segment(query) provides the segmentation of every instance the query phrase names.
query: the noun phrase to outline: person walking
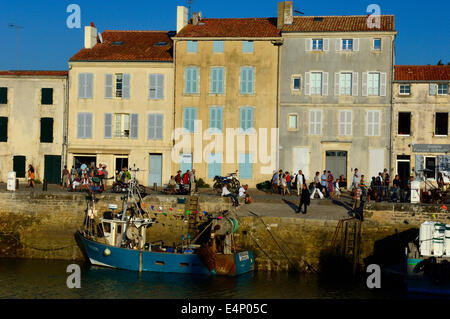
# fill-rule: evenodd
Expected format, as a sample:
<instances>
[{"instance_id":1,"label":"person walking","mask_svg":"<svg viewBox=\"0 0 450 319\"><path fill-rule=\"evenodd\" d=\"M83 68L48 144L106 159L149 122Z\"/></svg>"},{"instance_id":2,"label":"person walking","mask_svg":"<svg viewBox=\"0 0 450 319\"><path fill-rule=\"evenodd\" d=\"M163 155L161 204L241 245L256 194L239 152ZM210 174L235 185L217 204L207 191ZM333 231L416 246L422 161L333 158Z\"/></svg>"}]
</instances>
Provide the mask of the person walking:
<instances>
[{"instance_id":1,"label":"person walking","mask_svg":"<svg viewBox=\"0 0 450 319\"><path fill-rule=\"evenodd\" d=\"M314 196L317 191L321 200L322 199L324 198L324 197L320 189L320 173L318 172L316 172L316 174L314 178L314 183L313 181L314 188L312 193L310 197L310 199L314 199ZM303 184L306 185L306 184L307 183ZM302 187L303 189L303 186Z\"/></svg>"},{"instance_id":2,"label":"person walking","mask_svg":"<svg viewBox=\"0 0 450 319\"><path fill-rule=\"evenodd\" d=\"M355 186L360 184L361 179L361 175L357 167L356 169L355 167L354 172L353 179L351 189L352 190Z\"/></svg>"},{"instance_id":3,"label":"person walking","mask_svg":"<svg viewBox=\"0 0 450 319\"><path fill-rule=\"evenodd\" d=\"M282 186L281 183L282 185L283 170L280 169L278 174L278 178L277 183L278 181L278 192L280 195L282 190Z\"/></svg>"},{"instance_id":4,"label":"person walking","mask_svg":"<svg viewBox=\"0 0 450 319\"><path fill-rule=\"evenodd\" d=\"M334 194L338 199L339 201L340 199L341 193L340 188L339 181L340 183L340 178L339 178L335 181L334 186Z\"/></svg>"},{"instance_id":5,"label":"person walking","mask_svg":"<svg viewBox=\"0 0 450 319\"><path fill-rule=\"evenodd\" d=\"M289 192L289 195L291 195L291 189L292 177L289 172L286 172L286 180L287 188Z\"/></svg>"},{"instance_id":6,"label":"person walking","mask_svg":"<svg viewBox=\"0 0 450 319\"><path fill-rule=\"evenodd\" d=\"M327 180L327 189L330 197L333 198L334 196L334 187L333 185L334 177L331 172L332 171L328 171Z\"/></svg>"},{"instance_id":7,"label":"person walking","mask_svg":"<svg viewBox=\"0 0 450 319\"><path fill-rule=\"evenodd\" d=\"M27 188L30 187L32 187L34 190L35 184L35 172L34 168L30 163L29 168L27 174L28 172L28 181Z\"/></svg>"},{"instance_id":8,"label":"person walking","mask_svg":"<svg viewBox=\"0 0 450 319\"><path fill-rule=\"evenodd\" d=\"M290 196L290 193L287 187L287 185L286 174L283 174L281 180L282 195L285 196L287 192Z\"/></svg>"},{"instance_id":9,"label":"person walking","mask_svg":"<svg viewBox=\"0 0 450 319\"><path fill-rule=\"evenodd\" d=\"M300 196L303 184L306 184L306 182L303 172L302 174L302 170L299 170L297 175L296 178L297 195Z\"/></svg>"},{"instance_id":10,"label":"person walking","mask_svg":"<svg viewBox=\"0 0 450 319\"><path fill-rule=\"evenodd\" d=\"M298 207L296 211L296 213L300 213L303 205L304 209L302 213L305 214L307 213L307 206L311 205L310 204L310 193L305 184L302 185L302 190L300 198L300 202Z\"/></svg>"},{"instance_id":11,"label":"person walking","mask_svg":"<svg viewBox=\"0 0 450 319\"><path fill-rule=\"evenodd\" d=\"M68 170L66 165L64 165L64 169L62 171L62 181L61 188L65 189L66 188L70 186L70 172Z\"/></svg>"},{"instance_id":12,"label":"person walking","mask_svg":"<svg viewBox=\"0 0 450 319\"><path fill-rule=\"evenodd\" d=\"M322 175L321 176L321 191L325 193L325 197L327 197L328 198L329 196L327 188L327 180L328 178L326 174L326 172L328 171L324 170Z\"/></svg>"},{"instance_id":13,"label":"person walking","mask_svg":"<svg viewBox=\"0 0 450 319\"><path fill-rule=\"evenodd\" d=\"M273 174L271 183L272 187L272 193L276 193L278 189L278 175L277 171L274 171L274 174Z\"/></svg>"}]
</instances>

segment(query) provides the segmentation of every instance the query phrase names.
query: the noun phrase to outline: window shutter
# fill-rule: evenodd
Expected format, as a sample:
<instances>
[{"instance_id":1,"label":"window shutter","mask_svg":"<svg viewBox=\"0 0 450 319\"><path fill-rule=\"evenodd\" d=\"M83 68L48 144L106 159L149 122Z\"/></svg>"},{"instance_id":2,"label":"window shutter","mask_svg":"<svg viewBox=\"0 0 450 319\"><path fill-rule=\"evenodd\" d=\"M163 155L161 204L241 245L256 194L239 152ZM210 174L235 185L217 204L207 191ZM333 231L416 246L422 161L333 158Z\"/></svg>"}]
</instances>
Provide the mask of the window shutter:
<instances>
[{"instance_id":1,"label":"window shutter","mask_svg":"<svg viewBox=\"0 0 450 319\"><path fill-rule=\"evenodd\" d=\"M0 117L0 142L7 142L8 132L8 118L6 117Z\"/></svg>"},{"instance_id":2,"label":"window shutter","mask_svg":"<svg viewBox=\"0 0 450 319\"><path fill-rule=\"evenodd\" d=\"M247 94L247 84L246 86L247 78L247 73L245 68L241 68L241 90L241 94Z\"/></svg>"},{"instance_id":3,"label":"window shutter","mask_svg":"<svg viewBox=\"0 0 450 319\"><path fill-rule=\"evenodd\" d=\"M436 84L432 83L430 83L429 86L429 95L436 95Z\"/></svg>"},{"instance_id":4,"label":"window shutter","mask_svg":"<svg viewBox=\"0 0 450 319\"><path fill-rule=\"evenodd\" d=\"M198 70L197 68L193 68L192 71L192 93L198 93Z\"/></svg>"},{"instance_id":5,"label":"window shutter","mask_svg":"<svg viewBox=\"0 0 450 319\"><path fill-rule=\"evenodd\" d=\"M346 135L352 135L352 111L347 111L346 114Z\"/></svg>"},{"instance_id":6,"label":"window shutter","mask_svg":"<svg viewBox=\"0 0 450 319\"><path fill-rule=\"evenodd\" d=\"M190 68L186 68L185 71L185 93L191 93L192 89L191 81L191 76L192 70Z\"/></svg>"},{"instance_id":7,"label":"window shutter","mask_svg":"<svg viewBox=\"0 0 450 319\"><path fill-rule=\"evenodd\" d=\"M358 72L353 72L352 75L352 95L354 96L358 96Z\"/></svg>"},{"instance_id":8,"label":"window shutter","mask_svg":"<svg viewBox=\"0 0 450 319\"><path fill-rule=\"evenodd\" d=\"M314 111L310 111L309 128L309 133L310 135L314 135L315 131L315 113Z\"/></svg>"},{"instance_id":9,"label":"window shutter","mask_svg":"<svg viewBox=\"0 0 450 319\"><path fill-rule=\"evenodd\" d=\"M40 142L43 143L53 143L53 118L41 118L41 131Z\"/></svg>"},{"instance_id":10,"label":"window shutter","mask_svg":"<svg viewBox=\"0 0 450 319\"><path fill-rule=\"evenodd\" d=\"M254 111L253 108L248 108L247 111L248 115L247 113L247 129L252 129L254 127L253 123L254 117L254 113L253 115Z\"/></svg>"},{"instance_id":11,"label":"window shutter","mask_svg":"<svg viewBox=\"0 0 450 319\"><path fill-rule=\"evenodd\" d=\"M321 111L317 111L316 116L316 134L319 135L321 134L322 130L322 113Z\"/></svg>"},{"instance_id":12,"label":"window shutter","mask_svg":"<svg viewBox=\"0 0 450 319\"><path fill-rule=\"evenodd\" d=\"M247 81L247 93L252 94L254 93L254 69L252 68L250 68L246 71L248 72Z\"/></svg>"},{"instance_id":13,"label":"window shutter","mask_svg":"<svg viewBox=\"0 0 450 319\"><path fill-rule=\"evenodd\" d=\"M83 113L78 113L77 116L77 138L84 138L85 136L85 114Z\"/></svg>"},{"instance_id":14,"label":"window shutter","mask_svg":"<svg viewBox=\"0 0 450 319\"><path fill-rule=\"evenodd\" d=\"M368 78L368 74L367 72L363 72L362 75L362 96L367 96L368 94L368 87L367 82Z\"/></svg>"},{"instance_id":15,"label":"window shutter","mask_svg":"<svg viewBox=\"0 0 450 319\"><path fill-rule=\"evenodd\" d=\"M93 123L92 117L92 113L85 113L85 138L92 138L92 127Z\"/></svg>"},{"instance_id":16,"label":"window shutter","mask_svg":"<svg viewBox=\"0 0 450 319\"><path fill-rule=\"evenodd\" d=\"M113 75L111 74L105 74L105 97L106 99L110 99L113 98Z\"/></svg>"},{"instance_id":17,"label":"window shutter","mask_svg":"<svg viewBox=\"0 0 450 319\"><path fill-rule=\"evenodd\" d=\"M130 97L130 74L123 74L123 78L122 93L122 98L125 99L129 99Z\"/></svg>"},{"instance_id":18,"label":"window shutter","mask_svg":"<svg viewBox=\"0 0 450 319\"><path fill-rule=\"evenodd\" d=\"M112 137L112 113L105 113L104 116L104 138L107 139L111 139Z\"/></svg>"},{"instance_id":19,"label":"window shutter","mask_svg":"<svg viewBox=\"0 0 450 319\"><path fill-rule=\"evenodd\" d=\"M91 73L87 73L86 76L86 96L84 97L92 99L93 97L93 85L94 87L93 80L93 74Z\"/></svg>"},{"instance_id":20,"label":"window shutter","mask_svg":"<svg viewBox=\"0 0 450 319\"><path fill-rule=\"evenodd\" d=\"M0 87L0 104L7 104L8 99L7 98L8 88L6 87Z\"/></svg>"},{"instance_id":21,"label":"window shutter","mask_svg":"<svg viewBox=\"0 0 450 319\"><path fill-rule=\"evenodd\" d=\"M345 135L346 129L345 124L346 116L345 111L340 111L339 114L339 135Z\"/></svg>"},{"instance_id":22,"label":"window shutter","mask_svg":"<svg viewBox=\"0 0 450 319\"><path fill-rule=\"evenodd\" d=\"M154 114L148 114L147 121L147 139L154 139L155 137L155 129L154 118Z\"/></svg>"},{"instance_id":23,"label":"window shutter","mask_svg":"<svg viewBox=\"0 0 450 319\"><path fill-rule=\"evenodd\" d=\"M157 74L156 79L156 98L159 99L164 99L164 74Z\"/></svg>"},{"instance_id":24,"label":"window shutter","mask_svg":"<svg viewBox=\"0 0 450 319\"><path fill-rule=\"evenodd\" d=\"M305 95L310 95L310 72L305 72Z\"/></svg>"},{"instance_id":25,"label":"window shutter","mask_svg":"<svg viewBox=\"0 0 450 319\"><path fill-rule=\"evenodd\" d=\"M224 75L225 71L224 68L219 68L218 71L219 71L218 76L218 92L222 94L224 93Z\"/></svg>"},{"instance_id":26,"label":"window shutter","mask_svg":"<svg viewBox=\"0 0 450 319\"><path fill-rule=\"evenodd\" d=\"M387 80L387 75L384 71L383 73L380 73L380 96L386 96L387 86L386 84Z\"/></svg>"},{"instance_id":27,"label":"window shutter","mask_svg":"<svg viewBox=\"0 0 450 319\"><path fill-rule=\"evenodd\" d=\"M246 129L245 124L246 126L245 116L246 118L245 108L241 108L240 111L240 129L243 131L247 130Z\"/></svg>"},{"instance_id":28,"label":"window shutter","mask_svg":"<svg viewBox=\"0 0 450 319\"><path fill-rule=\"evenodd\" d=\"M78 73L78 98L85 98L86 96L86 78L84 73L80 73L79 75Z\"/></svg>"},{"instance_id":29,"label":"window shutter","mask_svg":"<svg viewBox=\"0 0 450 319\"><path fill-rule=\"evenodd\" d=\"M339 96L340 94L340 74L339 72L335 72L334 89L334 94L335 96Z\"/></svg>"},{"instance_id":30,"label":"window shutter","mask_svg":"<svg viewBox=\"0 0 450 319\"><path fill-rule=\"evenodd\" d=\"M312 39L310 38L306 38L305 41L305 51L311 51L312 49Z\"/></svg>"},{"instance_id":31,"label":"window shutter","mask_svg":"<svg viewBox=\"0 0 450 319\"><path fill-rule=\"evenodd\" d=\"M376 111L374 113L374 136L379 136L380 134L380 112Z\"/></svg>"},{"instance_id":32,"label":"window shutter","mask_svg":"<svg viewBox=\"0 0 450 319\"><path fill-rule=\"evenodd\" d=\"M163 130L164 126L163 123L164 118L163 114L155 114L155 138L159 140L162 140L163 138Z\"/></svg>"},{"instance_id":33,"label":"window shutter","mask_svg":"<svg viewBox=\"0 0 450 319\"><path fill-rule=\"evenodd\" d=\"M328 94L328 72L323 72L322 79L322 94L323 96L327 96Z\"/></svg>"},{"instance_id":34,"label":"window shutter","mask_svg":"<svg viewBox=\"0 0 450 319\"><path fill-rule=\"evenodd\" d=\"M154 74L149 74L149 99L156 99L157 93L157 87L156 89L157 84L156 75Z\"/></svg>"},{"instance_id":35,"label":"window shutter","mask_svg":"<svg viewBox=\"0 0 450 319\"><path fill-rule=\"evenodd\" d=\"M416 177L418 177L418 180L422 180L424 164L424 156L422 155L416 155L415 158L415 169Z\"/></svg>"},{"instance_id":36,"label":"window shutter","mask_svg":"<svg viewBox=\"0 0 450 319\"><path fill-rule=\"evenodd\" d=\"M216 111L216 120L217 126L221 133L223 130L223 110L222 108L218 108Z\"/></svg>"},{"instance_id":37,"label":"window shutter","mask_svg":"<svg viewBox=\"0 0 450 319\"><path fill-rule=\"evenodd\" d=\"M339 39L335 39L335 45L336 51L341 51L342 39L338 38Z\"/></svg>"},{"instance_id":38,"label":"window shutter","mask_svg":"<svg viewBox=\"0 0 450 319\"><path fill-rule=\"evenodd\" d=\"M189 108L185 108L184 111L184 129L188 132L190 132L190 110Z\"/></svg>"},{"instance_id":39,"label":"window shutter","mask_svg":"<svg viewBox=\"0 0 450 319\"><path fill-rule=\"evenodd\" d=\"M373 134L373 113L372 111L368 111L367 113L366 124L366 135L368 136L372 136Z\"/></svg>"},{"instance_id":40,"label":"window shutter","mask_svg":"<svg viewBox=\"0 0 450 319\"><path fill-rule=\"evenodd\" d=\"M131 117L130 138L133 139L137 139L138 137L138 114L132 114L130 115Z\"/></svg>"},{"instance_id":41,"label":"window shutter","mask_svg":"<svg viewBox=\"0 0 450 319\"><path fill-rule=\"evenodd\" d=\"M328 50L329 52L329 40L331 39L325 38L323 40L323 51L327 52Z\"/></svg>"},{"instance_id":42,"label":"window shutter","mask_svg":"<svg viewBox=\"0 0 450 319\"><path fill-rule=\"evenodd\" d=\"M355 52L359 51L359 38L355 38L354 40L353 38L353 51L357 51Z\"/></svg>"},{"instance_id":43,"label":"window shutter","mask_svg":"<svg viewBox=\"0 0 450 319\"><path fill-rule=\"evenodd\" d=\"M210 128L214 130L215 127L216 129L216 108L211 108L210 111Z\"/></svg>"}]
</instances>

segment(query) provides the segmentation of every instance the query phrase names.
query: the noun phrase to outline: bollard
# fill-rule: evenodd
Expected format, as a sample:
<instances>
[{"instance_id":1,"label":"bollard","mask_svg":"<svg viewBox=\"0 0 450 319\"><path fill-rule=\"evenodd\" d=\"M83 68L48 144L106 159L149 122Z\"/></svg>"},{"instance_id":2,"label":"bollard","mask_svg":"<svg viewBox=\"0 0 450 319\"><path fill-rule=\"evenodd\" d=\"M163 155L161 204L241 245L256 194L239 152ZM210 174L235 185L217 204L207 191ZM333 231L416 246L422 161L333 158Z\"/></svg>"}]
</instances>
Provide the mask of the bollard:
<instances>
[{"instance_id":1,"label":"bollard","mask_svg":"<svg viewBox=\"0 0 450 319\"><path fill-rule=\"evenodd\" d=\"M48 188L47 181L46 179L43 179L43 189L41 190L46 191L47 191L47 186Z\"/></svg>"},{"instance_id":2,"label":"bollard","mask_svg":"<svg viewBox=\"0 0 450 319\"><path fill-rule=\"evenodd\" d=\"M157 191L157 183L154 183L153 188L154 191Z\"/></svg>"},{"instance_id":3,"label":"bollard","mask_svg":"<svg viewBox=\"0 0 450 319\"><path fill-rule=\"evenodd\" d=\"M19 188L19 179L16 179L16 190L20 189Z\"/></svg>"}]
</instances>

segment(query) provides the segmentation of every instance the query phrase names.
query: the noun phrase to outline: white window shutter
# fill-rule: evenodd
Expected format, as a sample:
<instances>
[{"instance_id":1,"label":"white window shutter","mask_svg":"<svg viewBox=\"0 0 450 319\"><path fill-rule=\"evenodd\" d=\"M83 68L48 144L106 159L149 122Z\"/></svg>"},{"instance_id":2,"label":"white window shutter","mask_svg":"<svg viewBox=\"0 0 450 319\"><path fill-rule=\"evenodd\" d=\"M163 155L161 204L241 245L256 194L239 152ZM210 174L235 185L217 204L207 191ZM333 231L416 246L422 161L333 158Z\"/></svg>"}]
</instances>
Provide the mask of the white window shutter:
<instances>
[{"instance_id":1,"label":"white window shutter","mask_svg":"<svg viewBox=\"0 0 450 319\"><path fill-rule=\"evenodd\" d=\"M368 111L367 113L366 122L366 135L368 136L372 136L373 134L373 113L372 111Z\"/></svg>"},{"instance_id":2,"label":"white window shutter","mask_svg":"<svg viewBox=\"0 0 450 319\"><path fill-rule=\"evenodd\" d=\"M111 99L113 96L113 75L111 74L105 74L105 98L107 99Z\"/></svg>"},{"instance_id":3,"label":"white window shutter","mask_svg":"<svg viewBox=\"0 0 450 319\"><path fill-rule=\"evenodd\" d=\"M153 116L152 114L148 114L147 121L147 139L153 139L154 133Z\"/></svg>"},{"instance_id":4,"label":"white window shutter","mask_svg":"<svg viewBox=\"0 0 450 319\"><path fill-rule=\"evenodd\" d=\"M315 113L314 111L310 111L309 126L309 133L310 135L314 135L315 127L314 128L315 122Z\"/></svg>"},{"instance_id":5,"label":"white window shutter","mask_svg":"<svg viewBox=\"0 0 450 319\"><path fill-rule=\"evenodd\" d=\"M93 98L93 85L94 87L93 79L93 75L92 73L88 73L87 75L86 73L86 98Z\"/></svg>"},{"instance_id":6,"label":"white window shutter","mask_svg":"<svg viewBox=\"0 0 450 319\"><path fill-rule=\"evenodd\" d=\"M81 73L79 74L78 75L78 97L81 98L85 98L86 95L85 90L85 86L86 86L85 82L86 78L85 79L85 74ZM430 86L431 88L431 85Z\"/></svg>"},{"instance_id":7,"label":"white window shutter","mask_svg":"<svg viewBox=\"0 0 450 319\"><path fill-rule=\"evenodd\" d=\"M156 95L156 78L155 74L149 74L149 96L148 94L149 99L155 99Z\"/></svg>"},{"instance_id":8,"label":"white window shutter","mask_svg":"<svg viewBox=\"0 0 450 319\"><path fill-rule=\"evenodd\" d=\"M346 114L346 135L352 135L352 111L347 111Z\"/></svg>"},{"instance_id":9,"label":"white window shutter","mask_svg":"<svg viewBox=\"0 0 450 319\"><path fill-rule=\"evenodd\" d=\"M112 137L112 113L105 113L104 116L104 138L107 139L111 139Z\"/></svg>"},{"instance_id":10,"label":"white window shutter","mask_svg":"<svg viewBox=\"0 0 450 319\"><path fill-rule=\"evenodd\" d=\"M305 72L305 95L310 95L310 72Z\"/></svg>"},{"instance_id":11,"label":"white window shutter","mask_svg":"<svg viewBox=\"0 0 450 319\"><path fill-rule=\"evenodd\" d=\"M138 114L131 114L131 121L130 134L130 138L133 139L137 139L138 137Z\"/></svg>"},{"instance_id":12,"label":"white window shutter","mask_svg":"<svg viewBox=\"0 0 450 319\"><path fill-rule=\"evenodd\" d=\"M306 38L305 41L305 51L311 51L312 49L312 39L310 38Z\"/></svg>"},{"instance_id":13,"label":"white window shutter","mask_svg":"<svg viewBox=\"0 0 450 319\"><path fill-rule=\"evenodd\" d=\"M78 113L77 116L77 138L83 138L85 134L84 131L84 126L85 128L84 121L84 113Z\"/></svg>"},{"instance_id":14,"label":"white window shutter","mask_svg":"<svg viewBox=\"0 0 450 319\"><path fill-rule=\"evenodd\" d=\"M339 135L345 135L345 111L339 111Z\"/></svg>"},{"instance_id":15,"label":"white window shutter","mask_svg":"<svg viewBox=\"0 0 450 319\"><path fill-rule=\"evenodd\" d=\"M125 99L129 99L130 97L130 74L123 74L123 78L122 93L122 98Z\"/></svg>"},{"instance_id":16,"label":"white window shutter","mask_svg":"<svg viewBox=\"0 0 450 319\"><path fill-rule=\"evenodd\" d=\"M164 74L158 74L157 79L157 98L160 99L164 99Z\"/></svg>"},{"instance_id":17,"label":"white window shutter","mask_svg":"<svg viewBox=\"0 0 450 319\"><path fill-rule=\"evenodd\" d=\"M359 38L355 38L354 40L353 38L353 51L359 51Z\"/></svg>"},{"instance_id":18,"label":"white window shutter","mask_svg":"<svg viewBox=\"0 0 450 319\"><path fill-rule=\"evenodd\" d=\"M340 74L339 72L335 72L334 85L334 94L335 96L339 96L340 94Z\"/></svg>"},{"instance_id":19,"label":"white window shutter","mask_svg":"<svg viewBox=\"0 0 450 319\"><path fill-rule=\"evenodd\" d=\"M92 138L92 113L85 113L85 138Z\"/></svg>"},{"instance_id":20,"label":"white window shutter","mask_svg":"<svg viewBox=\"0 0 450 319\"><path fill-rule=\"evenodd\" d=\"M327 52L328 50L329 52L329 43L330 39L326 38L324 38L323 41L323 51Z\"/></svg>"},{"instance_id":21,"label":"white window shutter","mask_svg":"<svg viewBox=\"0 0 450 319\"><path fill-rule=\"evenodd\" d=\"M319 135L321 134L322 130L322 112L320 111L318 111L316 115L316 134Z\"/></svg>"},{"instance_id":22,"label":"white window shutter","mask_svg":"<svg viewBox=\"0 0 450 319\"><path fill-rule=\"evenodd\" d=\"M327 96L328 94L328 72L323 72L322 81L322 94L323 96Z\"/></svg>"},{"instance_id":23,"label":"white window shutter","mask_svg":"<svg viewBox=\"0 0 450 319\"><path fill-rule=\"evenodd\" d=\"M379 136L380 134L380 113L379 111L375 111L374 114L374 126L373 135L375 136Z\"/></svg>"},{"instance_id":24,"label":"white window shutter","mask_svg":"<svg viewBox=\"0 0 450 319\"><path fill-rule=\"evenodd\" d=\"M380 73L380 96L386 96L387 86L386 84L387 80L387 75L384 71L383 73Z\"/></svg>"},{"instance_id":25,"label":"white window shutter","mask_svg":"<svg viewBox=\"0 0 450 319\"><path fill-rule=\"evenodd\" d=\"M362 96L367 96L368 94L368 87L367 83L368 79L368 74L367 72L363 72L362 75Z\"/></svg>"},{"instance_id":26,"label":"white window shutter","mask_svg":"<svg viewBox=\"0 0 450 319\"><path fill-rule=\"evenodd\" d=\"M156 139L160 139L159 140L163 139L163 126L164 128L163 121L163 114L157 114L156 116L155 123L156 129L155 136L156 134Z\"/></svg>"},{"instance_id":27,"label":"white window shutter","mask_svg":"<svg viewBox=\"0 0 450 319\"><path fill-rule=\"evenodd\" d=\"M342 39L338 38L339 39L335 39L335 45L336 51L341 51L341 47Z\"/></svg>"},{"instance_id":28,"label":"white window shutter","mask_svg":"<svg viewBox=\"0 0 450 319\"><path fill-rule=\"evenodd\" d=\"M352 95L354 96L358 96L358 72L353 72L352 75Z\"/></svg>"},{"instance_id":29,"label":"white window shutter","mask_svg":"<svg viewBox=\"0 0 450 319\"><path fill-rule=\"evenodd\" d=\"M429 86L429 95L436 95L436 84L432 83L430 83Z\"/></svg>"}]
</instances>

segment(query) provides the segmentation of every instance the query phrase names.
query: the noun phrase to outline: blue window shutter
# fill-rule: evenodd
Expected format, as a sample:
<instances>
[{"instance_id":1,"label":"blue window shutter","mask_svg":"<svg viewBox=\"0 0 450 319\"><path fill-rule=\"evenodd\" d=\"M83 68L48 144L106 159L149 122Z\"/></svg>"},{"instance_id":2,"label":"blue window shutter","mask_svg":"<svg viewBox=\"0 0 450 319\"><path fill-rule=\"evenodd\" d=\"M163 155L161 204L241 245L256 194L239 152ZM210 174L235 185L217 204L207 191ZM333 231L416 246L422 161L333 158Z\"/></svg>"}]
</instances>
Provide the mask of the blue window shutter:
<instances>
[{"instance_id":1,"label":"blue window shutter","mask_svg":"<svg viewBox=\"0 0 450 319\"><path fill-rule=\"evenodd\" d=\"M254 69L252 68L248 68L247 70L248 74L247 79L247 93L249 94L253 94L254 82Z\"/></svg>"},{"instance_id":2,"label":"blue window shutter","mask_svg":"<svg viewBox=\"0 0 450 319\"><path fill-rule=\"evenodd\" d=\"M185 108L184 111L184 127L187 132L193 133L195 128L194 126L195 124L196 115L197 109L195 108Z\"/></svg>"},{"instance_id":3,"label":"blue window shutter","mask_svg":"<svg viewBox=\"0 0 450 319\"><path fill-rule=\"evenodd\" d=\"M253 51L253 41L243 41L243 52L246 53L252 53Z\"/></svg>"},{"instance_id":4,"label":"blue window shutter","mask_svg":"<svg viewBox=\"0 0 450 319\"><path fill-rule=\"evenodd\" d=\"M107 139L111 139L112 137L112 114L110 113L105 113L104 118L104 138Z\"/></svg>"},{"instance_id":5,"label":"blue window shutter","mask_svg":"<svg viewBox=\"0 0 450 319\"><path fill-rule=\"evenodd\" d=\"M191 131L194 132L195 132L195 121L197 118L197 110L196 108L192 108L191 111Z\"/></svg>"},{"instance_id":6,"label":"blue window shutter","mask_svg":"<svg viewBox=\"0 0 450 319\"><path fill-rule=\"evenodd\" d=\"M160 99L164 99L164 74L158 74L157 77L157 98Z\"/></svg>"},{"instance_id":7,"label":"blue window shutter","mask_svg":"<svg viewBox=\"0 0 450 319\"><path fill-rule=\"evenodd\" d=\"M149 77L149 99L156 99L157 93L157 87L156 82L157 84L156 74L150 74Z\"/></svg>"},{"instance_id":8,"label":"blue window shutter","mask_svg":"<svg viewBox=\"0 0 450 319\"><path fill-rule=\"evenodd\" d=\"M253 128L253 108L248 108L247 111L247 123L246 128L247 130Z\"/></svg>"},{"instance_id":9,"label":"blue window shutter","mask_svg":"<svg viewBox=\"0 0 450 319\"><path fill-rule=\"evenodd\" d=\"M197 68L193 68L192 75L193 82L192 89L192 93L198 93L198 70Z\"/></svg>"},{"instance_id":10,"label":"blue window shutter","mask_svg":"<svg viewBox=\"0 0 450 319\"><path fill-rule=\"evenodd\" d=\"M130 74L123 74L123 78L122 93L122 98L125 99L129 99L130 97Z\"/></svg>"},{"instance_id":11,"label":"blue window shutter","mask_svg":"<svg viewBox=\"0 0 450 319\"><path fill-rule=\"evenodd\" d=\"M185 71L185 93L191 93L191 86L192 88L191 80L191 76L192 70L190 68L186 68Z\"/></svg>"},{"instance_id":12,"label":"blue window shutter","mask_svg":"<svg viewBox=\"0 0 450 319\"><path fill-rule=\"evenodd\" d=\"M224 41L213 41L213 52L216 53L223 53L224 51Z\"/></svg>"},{"instance_id":13,"label":"blue window shutter","mask_svg":"<svg viewBox=\"0 0 450 319\"><path fill-rule=\"evenodd\" d=\"M132 114L130 115L131 117L130 138L133 139L137 139L138 137L138 114Z\"/></svg>"},{"instance_id":14,"label":"blue window shutter","mask_svg":"<svg viewBox=\"0 0 450 319\"><path fill-rule=\"evenodd\" d=\"M217 108L216 111L216 126L221 133L223 129L223 109L221 108Z\"/></svg>"},{"instance_id":15,"label":"blue window shutter","mask_svg":"<svg viewBox=\"0 0 450 319\"><path fill-rule=\"evenodd\" d=\"M215 123L216 119L215 118L216 108L211 108L210 111L210 128L211 128L213 132L216 125L216 121Z\"/></svg>"},{"instance_id":16,"label":"blue window shutter","mask_svg":"<svg viewBox=\"0 0 450 319\"><path fill-rule=\"evenodd\" d=\"M246 125L245 117L246 115L245 108L241 108L240 111L240 127L241 131L245 131L246 129L245 125Z\"/></svg>"},{"instance_id":17,"label":"blue window shutter","mask_svg":"<svg viewBox=\"0 0 450 319\"><path fill-rule=\"evenodd\" d=\"M210 153L209 155L208 162L208 178L212 179L216 176L215 161L215 154Z\"/></svg>"},{"instance_id":18,"label":"blue window shutter","mask_svg":"<svg viewBox=\"0 0 450 319\"><path fill-rule=\"evenodd\" d=\"M224 94L224 72L225 74L224 68L219 68L218 79L218 93Z\"/></svg>"},{"instance_id":19,"label":"blue window shutter","mask_svg":"<svg viewBox=\"0 0 450 319\"><path fill-rule=\"evenodd\" d=\"M86 78L84 73L80 73L79 75L78 73L78 98L85 98L86 96L86 90L85 88L86 86L85 81L86 83Z\"/></svg>"},{"instance_id":20,"label":"blue window shutter","mask_svg":"<svg viewBox=\"0 0 450 319\"><path fill-rule=\"evenodd\" d=\"M92 73L87 73L86 76L86 98L93 98L93 85L94 87L93 78L94 78Z\"/></svg>"},{"instance_id":21,"label":"blue window shutter","mask_svg":"<svg viewBox=\"0 0 450 319\"><path fill-rule=\"evenodd\" d=\"M198 42L196 41L188 41L187 44L187 52L192 53L196 53L198 50Z\"/></svg>"},{"instance_id":22,"label":"blue window shutter","mask_svg":"<svg viewBox=\"0 0 450 319\"><path fill-rule=\"evenodd\" d=\"M217 68L212 68L211 71L211 92L213 93L217 93Z\"/></svg>"},{"instance_id":23,"label":"blue window shutter","mask_svg":"<svg viewBox=\"0 0 450 319\"><path fill-rule=\"evenodd\" d=\"M78 113L77 116L77 138L85 138L85 113Z\"/></svg>"},{"instance_id":24,"label":"blue window shutter","mask_svg":"<svg viewBox=\"0 0 450 319\"><path fill-rule=\"evenodd\" d=\"M240 84L240 88L241 94L247 94L247 88L246 84L247 78L247 73L245 68L241 68L241 80L240 78L241 83Z\"/></svg>"},{"instance_id":25,"label":"blue window shutter","mask_svg":"<svg viewBox=\"0 0 450 319\"><path fill-rule=\"evenodd\" d=\"M163 138L163 131L164 127L163 122L164 117L163 114L156 114L156 139L162 140Z\"/></svg>"},{"instance_id":26,"label":"blue window shutter","mask_svg":"<svg viewBox=\"0 0 450 319\"><path fill-rule=\"evenodd\" d=\"M113 98L113 75L111 74L105 74L105 97L106 99L110 99Z\"/></svg>"},{"instance_id":27,"label":"blue window shutter","mask_svg":"<svg viewBox=\"0 0 450 319\"><path fill-rule=\"evenodd\" d=\"M92 126L93 124L92 113L85 113L85 138L87 138L91 139L92 137Z\"/></svg>"}]
</instances>

